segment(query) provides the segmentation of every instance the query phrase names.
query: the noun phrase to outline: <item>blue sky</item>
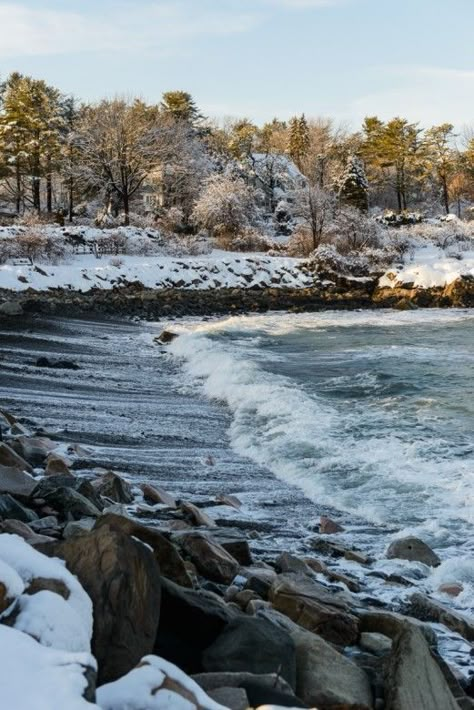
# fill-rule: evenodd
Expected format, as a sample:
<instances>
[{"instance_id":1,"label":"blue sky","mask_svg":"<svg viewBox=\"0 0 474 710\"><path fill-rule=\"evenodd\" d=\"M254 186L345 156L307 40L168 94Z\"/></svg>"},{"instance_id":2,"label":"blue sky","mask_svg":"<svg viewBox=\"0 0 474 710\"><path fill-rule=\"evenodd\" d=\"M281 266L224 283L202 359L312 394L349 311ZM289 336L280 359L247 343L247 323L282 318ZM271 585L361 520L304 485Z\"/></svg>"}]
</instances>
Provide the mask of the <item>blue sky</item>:
<instances>
[{"instance_id":1,"label":"blue sky","mask_svg":"<svg viewBox=\"0 0 474 710\"><path fill-rule=\"evenodd\" d=\"M0 78L15 70L34 75L86 100L115 95L139 95L150 101L157 101L166 89L190 90L203 112L214 117L246 116L260 123L276 115L285 118L304 111L308 116L331 116L357 127L365 115L378 115L385 119L398 114L426 125L450 120L458 127L474 122L474 55L473 48L474 0L257 0L27 0L0 2Z\"/></svg>"}]
</instances>

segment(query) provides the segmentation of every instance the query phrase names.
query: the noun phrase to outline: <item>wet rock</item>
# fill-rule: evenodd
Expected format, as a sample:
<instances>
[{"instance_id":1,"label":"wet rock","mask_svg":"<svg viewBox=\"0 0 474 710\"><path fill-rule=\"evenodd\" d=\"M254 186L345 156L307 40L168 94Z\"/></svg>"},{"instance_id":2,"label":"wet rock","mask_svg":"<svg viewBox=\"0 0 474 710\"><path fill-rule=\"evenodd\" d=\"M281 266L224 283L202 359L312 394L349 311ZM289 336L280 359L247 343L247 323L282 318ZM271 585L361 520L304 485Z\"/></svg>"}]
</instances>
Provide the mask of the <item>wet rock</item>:
<instances>
[{"instance_id":1,"label":"wet rock","mask_svg":"<svg viewBox=\"0 0 474 710\"><path fill-rule=\"evenodd\" d=\"M13 301L4 301L0 306L0 315L11 317L21 316L23 313L23 309L20 303Z\"/></svg>"},{"instance_id":2,"label":"wet rock","mask_svg":"<svg viewBox=\"0 0 474 710\"><path fill-rule=\"evenodd\" d=\"M279 673L294 689L296 677L295 645L287 632L265 619L243 616L238 616L228 623L222 632L216 639L204 652L202 656L203 669L209 672L246 672L258 674L273 673Z\"/></svg>"},{"instance_id":3,"label":"wet rock","mask_svg":"<svg viewBox=\"0 0 474 710\"><path fill-rule=\"evenodd\" d=\"M0 520L5 520L9 519L18 520L22 522L27 523L38 519L38 515L33 511L19 503L15 498L8 494L0 494Z\"/></svg>"},{"instance_id":4,"label":"wet rock","mask_svg":"<svg viewBox=\"0 0 474 710\"><path fill-rule=\"evenodd\" d=\"M40 480L32 495L34 499L43 499L58 510L63 510L64 502L68 497L72 500L77 499L73 494L76 493L86 500L91 506L100 512L104 507L101 498L92 485L87 479L81 478L77 478L67 475L50 476ZM97 514L86 511L91 509L86 506L81 514L86 516ZM73 493L69 494L61 493L57 494L57 491L62 491L62 489L67 489ZM55 502L57 497L57 505Z\"/></svg>"},{"instance_id":5,"label":"wet rock","mask_svg":"<svg viewBox=\"0 0 474 710\"><path fill-rule=\"evenodd\" d=\"M428 545L418 538L410 536L393 541L390 545L385 556L389 559L395 558L421 562L429 566L434 567L438 566L441 560Z\"/></svg>"},{"instance_id":6,"label":"wet rock","mask_svg":"<svg viewBox=\"0 0 474 710\"><path fill-rule=\"evenodd\" d=\"M65 600L69 599L71 593L64 581L55 578L35 577L29 583L25 593L29 595L35 594L41 591L49 591L59 595Z\"/></svg>"},{"instance_id":7,"label":"wet rock","mask_svg":"<svg viewBox=\"0 0 474 710\"><path fill-rule=\"evenodd\" d=\"M392 645L391 639L383 634L379 633L362 632L360 636L359 643L360 647L365 650L376 655L384 655L390 652Z\"/></svg>"},{"instance_id":8,"label":"wet rock","mask_svg":"<svg viewBox=\"0 0 474 710\"><path fill-rule=\"evenodd\" d=\"M348 560L356 562L363 565L368 565L371 561L370 557L359 551L344 546L340 544L317 537L312 539L310 542L312 549L324 555L331 557L339 558L343 557Z\"/></svg>"},{"instance_id":9,"label":"wet rock","mask_svg":"<svg viewBox=\"0 0 474 710\"><path fill-rule=\"evenodd\" d=\"M158 563L160 568L161 574L173 581L185 587L192 587L192 581L185 564L181 556L175 546L159 532L151 528L144 526L129 518L111 513L103 514L97 521L95 525L97 529L105 526L112 530L137 538L152 548L155 559Z\"/></svg>"},{"instance_id":10,"label":"wet rock","mask_svg":"<svg viewBox=\"0 0 474 710\"><path fill-rule=\"evenodd\" d=\"M444 583L439 586L438 589L439 592L446 594L450 596L455 597L459 596L464 590L463 584L458 583Z\"/></svg>"},{"instance_id":11,"label":"wet rock","mask_svg":"<svg viewBox=\"0 0 474 710\"><path fill-rule=\"evenodd\" d=\"M357 580L342 573L329 568L321 561L308 557L302 558L311 571L322 574L331 582L339 582L345 584L350 591L356 593L360 593L361 587Z\"/></svg>"},{"instance_id":12,"label":"wet rock","mask_svg":"<svg viewBox=\"0 0 474 710\"><path fill-rule=\"evenodd\" d=\"M20 456L33 466L43 466L47 457L54 448L58 445L46 437L32 437L20 436L14 440L13 446Z\"/></svg>"},{"instance_id":13,"label":"wet rock","mask_svg":"<svg viewBox=\"0 0 474 710\"><path fill-rule=\"evenodd\" d=\"M71 521L64 527L63 534L64 539L68 539L74 537L82 535L91 531L94 526L96 519L92 517L85 517L75 521Z\"/></svg>"},{"instance_id":14,"label":"wet rock","mask_svg":"<svg viewBox=\"0 0 474 710\"><path fill-rule=\"evenodd\" d=\"M242 688L236 688L223 687L207 692L210 698L225 708L232 710L247 710L249 706L249 700L246 691Z\"/></svg>"},{"instance_id":15,"label":"wet rock","mask_svg":"<svg viewBox=\"0 0 474 710\"><path fill-rule=\"evenodd\" d=\"M188 673L199 673L203 671L202 660L202 655L205 649L211 645L237 613L215 595L209 592L197 591L183 588L166 579L162 579L162 595L160 621L154 651L158 655L177 665Z\"/></svg>"},{"instance_id":16,"label":"wet rock","mask_svg":"<svg viewBox=\"0 0 474 710\"><path fill-rule=\"evenodd\" d=\"M235 496L231 495L220 494L216 496L216 501L221 504L236 508L236 509L240 509L242 505L241 501Z\"/></svg>"},{"instance_id":17,"label":"wet rock","mask_svg":"<svg viewBox=\"0 0 474 710\"><path fill-rule=\"evenodd\" d=\"M44 543L54 541L52 537L42 534L37 534L31 529L29 525L19 520L8 519L0 523L0 529L4 532L18 535L31 545L34 546Z\"/></svg>"},{"instance_id":18,"label":"wet rock","mask_svg":"<svg viewBox=\"0 0 474 710\"><path fill-rule=\"evenodd\" d=\"M37 481L29 474L17 468L3 467L5 466L0 465L0 492L23 497L29 497L29 496L37 485Z\"/></svg>"},{"instance_id":19,"label":"wet rock","mask_svg":"<svg viewBox=\"0 0 474 710\"><path fill-rule=\"evenodd\" d=\"M308 565L302 560L287 552L283 552L277 559L275 563L276 569L283 573L306 574L312 576L312 571Z\"/></svg>"},{"instance_id":20,"label":"wet rock","mask_svg":"<svg viewBox=\"0 0 474 710\"><path fill-rule=\"evenodd\" d=\"M233 557L243 566L251 565L253 561L249 545L246 536L240 530L236 529L226 528L222 529L218 528L213 528L209 531L211 538L218 543Z\"/></svg>"},{"instance_id":21,"label":"wet rock","mask_svg":"<svg viewBox=\"0 0 474 710\"><path fill-rule=\"evenodd\" d=\"M267 600L273 583L275 582L277 575L274 570L253 566L240 571L246 578L245 588L253 590L261 597L265 600Z\"/></svg>"},{"instance_id":22,"label":"wet rock","mask_svg":"<svg viewBox=\"0 0 474 710\"><path fill-rule=\"evenodd\" d=\"M406 623L394 641L392 652L389 657L386 667L385 680L385 697L387 710L405 710L412 708L418 710L460 710L452 694L438 665L431 655L430 649L421 631L411 624Z\"/></svg>"},{"instance_id":23,"label":"wet rock","mask_svg":"<svg viewBox=\"0 0 474 710\"><path fill-rule=\"evenodd\" d=\"M125 676L113 682L100 686L97 691L97 701L103 710L129 710L134 707L143 710L168 710L181 708L188 710L224 710L223 706L219 705L205 694L202 688L177 667L159 657L150 655L143 658L139 664Z\"/></svg>"},{"instance_id":24,"label":"wet rock","mask_svg":"<svg viewBox=\"0 0 474 710\"><path fill-rule=\"evenodd\" d=\"M153 339L157 343L163 344L167 344L171 342L178 337L179 337L179 334L169 330L164 330L160 333L161 334Z\"/></svg>"},{"instance_id":25,"label":"wet rock","mask_svg":"<svg viewBox=\"0 0 474 710\"><path fill-rule=\"evenodd\" d=\"M428 622L441 623L462 636L471 643L474 642L474 624L468 618L457 612L446 607L440 603L431 599L425 595L417 592L410 597L404 611L422 621Z\"/></svg>"},{"instance_id":26,"label":"wet rock","mask_svg":"<svg viewBox=\"0 0 474 710\"><path fill-rule=\"evenodd\" d=\"M265 703L276 703L280 706L297 708L305 706L294 694L290 685L278 674L254 674L242 672L217 672L215 673L203 673L192 676L194 680L209 694L214 690L220 688L241 688L247 693L248 703L252 708Z\"/></svg>"},{"instance_id":27,"label":"wet rock","mask_svg":"<svg viewBox=\"0 0 474 710\"><path fill-rule=\"evenodd\" d=\"M131 670L145 654L152 652L157 631L160 611L160 579L159 570L153 555L145 545L106 527L102 527L87 534L64 541L40 546L43 553L65 560L67 568L77 577L92 601L94 610L94 625L92 643L92 651L98 662L100 683L114 680Z\"/></svg>"},{"instance_id":28,"label":"wet rock","mask_svg":"<svg viewBox=\"0 0 474 710\"><path fill-rule=\"evenodd\" d=\"M275 609L287 616L302 627L319 635L326 640L340 646L350 645L357 640L359 629L359 621L351 612L344 593L330 593L320 584L302 575L297 576L286 574L277 577L271 588L269 598Z\"/></svg>"},{"instance_id":29,"label":"wet rock","mask_svg":"<svg viewBox=\"0 0 474 710\"><path fill-rule=\"evenodd\" d=\"M98 508L85 497L73 488L61 487L54 489L42 497L65 517L71 515L73 519L78 520L83 516L92 517L96 517L100 516L101 512Z\"/></svg>"},{"instance_id":30,"label":"wet rock","mask_svg":"<svg viewBox=\"0 0 474 710\"><path fill-rule=\"evenodd\" d=\"M128 483L121 477L111 471L109 471L91 484L98 494L118 503L128 504L133 502L134 498L130 484Z\"/></svg>"},{"instance_id":31,"label":"wet rock","mask_svg":"<svg viewBox=\"0 0 474 710\"><path fill-rule=\"evenodd\" d=\"M180 504L180 508L184 514L190 518L193 523L198 526L213 527L217 526L216 522L211 518L205 512L201 511L198 507L191 503L184 501Z\"/></svg>"},{"instance_id":32,"label":"wet rock","mask_svg":"<svg viewBox=\"0 0 474 710\"><path fill-rule=\"evenodd\" d=\"M436 635L431 626L415 618L411 618L395 612L387 611L363 611L359 613L360 632L379 633L393 640L403 629L405 624L410 623L420 630L430 646L436 647L437 642Z\"/></svg>"},{"instance_id":33,"label":"wet rock","mask_svg":"<svg viewBox=\"0 0 474 710\"><path fill-rule=\"evenodd\" d=\"M76 363L72 361L68 360L51 360L46 357L41 357L36 360L36 366L43 368L63 369L72 370L79 370L80 366Z\"/></svg>"},{"instance_id":34,"label":"wet rock","mask_svg":"<svg viewBox=\"0 0 474 710\"><path fill-rule=\"evenodd\" d=\"M223 547L207 534L191 531L192 532L183 531L185 532L175 534L173 538L195 565L199 573L208 579L212 581L225 584L229 584L234 578L239 570L240 566L236 559L229 554Z\"/></svg>"},{"instance_id":35,"label":"wet rock","mask_svg":"<svg viewBox=\"0 0 474 710\"><path fill-rule=\"evenodd\" d=\"M369 680L365 673L352 662L337 651L316 634L302 630L290 634L296 649L296 695L302 699L308 706L329 708L336 707L353 708L359 710L370 710L372 706L372 693Z\"/></svg>"},{"instance_id":36,"label":"wet rock","mask_svg":"<svg viewBox=\"0 0 474 710\"><path fill-rule=\"evenodd\" d=\"M320 526L319 530L321 534L333 534L343 532L344 528L330 518L325 516L320 516Z\"/></svg>"},{"instance_id":37,"label":"wet rock","mask_svg":"<svg viewBox=\"0 0 474 710\"><path fill-rule=\"evenodd\" d=\"M48 455L46 462L45 475L50 476L58 476L60 475L73 476L69 468L69 465L65 458L55 453L52 453Z\"/></svg>"},{"instance_id":38,"label":"wet rock","mask_svg":"<svg viewBox=\"0 0 474 710\"><path fill-rule=\"evenodd\" d=\"M146 502L153 505L159 504L163 504L176 509L176 501L174 497L162 488L156 485L142 484L138 487L140 487L143 493Z\"/></svg>"},{"instance_id":39,"label":"wet rock","mask_svg":"<svg viewBox=\"0 0 474 710\"><path fill-rule=\"evenodd\" d=\"M12 448L3 442L0 442L0 465L8 469L9 468L24 472L33 473L33 467L20 455Z\"/></svg>"}]
</instances>

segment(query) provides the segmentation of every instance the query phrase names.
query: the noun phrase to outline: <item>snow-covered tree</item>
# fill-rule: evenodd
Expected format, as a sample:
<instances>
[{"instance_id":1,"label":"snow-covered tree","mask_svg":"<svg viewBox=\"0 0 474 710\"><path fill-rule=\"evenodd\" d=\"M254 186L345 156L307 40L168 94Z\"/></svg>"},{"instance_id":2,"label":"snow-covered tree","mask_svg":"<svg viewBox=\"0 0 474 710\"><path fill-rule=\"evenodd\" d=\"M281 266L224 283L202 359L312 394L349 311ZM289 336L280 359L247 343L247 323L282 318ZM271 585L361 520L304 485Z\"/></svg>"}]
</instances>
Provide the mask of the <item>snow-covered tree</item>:
<instances>
[{"instance_id":1,"label":"snow-covered tree","mask_svg":"<svg viewBox=\"0 0 474 710\"><path fill-rule=\"evenodd\" d=\"M317 248L321 242L325 232L329 226L335 214L336 202L336 198L334 194L324 190L317 186L308 184L296 190L292 193L293 207L293 213L297 220L309 230L313 246L313 250Z\"/></svg>"},{"instance_id":2,"label":"snow-covered tree","mask_svg":"<svg viewBox=\"0 0 474 710\"><path fill-rule=\"evenodd\" d=\"M368 212L368 191L369 187L363 162L359 157L353 155L348 158L344 172L336 183L337 192L341 203L357 209L363 212Z\"/></svg>"},{"instance_id":3,"label":"snow-covered tree","mask_svg":"<svg viewBox=\"0 0 474 710\"><path fill-rule=\"evenodd\" d=\"M229 175L214 175L207 179L203 190L195 205L193 213L193 221L198 227L206 229L214 236L221 237L233 237L246 228L256 224L258 216L253 192L241 178L236 179Z\"/></svg>"}]
</instances>

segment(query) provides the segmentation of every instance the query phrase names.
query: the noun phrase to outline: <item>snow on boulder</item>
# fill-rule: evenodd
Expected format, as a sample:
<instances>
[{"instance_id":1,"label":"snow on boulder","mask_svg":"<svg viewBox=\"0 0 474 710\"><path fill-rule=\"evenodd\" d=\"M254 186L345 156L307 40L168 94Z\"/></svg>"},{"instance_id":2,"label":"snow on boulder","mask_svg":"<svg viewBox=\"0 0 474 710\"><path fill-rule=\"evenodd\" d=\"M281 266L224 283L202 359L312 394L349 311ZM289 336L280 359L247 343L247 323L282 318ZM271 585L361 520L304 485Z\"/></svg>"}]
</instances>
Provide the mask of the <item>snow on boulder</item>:
<instances>
[{"instance_id":1,"label":"snow on boulder","mask_svg":"<svg viewBox=\"0 0 474 710\"><path fill-rule=\"evenodd\" d=\"M22 594L25 586L21 578L13 568L1 560L0 561L0 615L9 607L16 597Z\"/></svg>"},{"instance_id":2,"label":"snow on boulder","mask_svg":"<svg viewBox=\"0 0 474 710\"><path fill-rule=\"evenodd\" d=\"M94 688L93 681L95 677L96 665L93 657L86 653L71 653L46 648L29 636L15 629L0 625L0 703L2 708L13 710L100 710L99 706L88 700L94 698Z\"/></svg>"},{"instance_id":3,"label":"snow on boulder","mask_svg":"<svg viewBox=\"0 0 474 710\"><path fill-rule=\"evenodd\" d=\"M82 625L83 633L91 640L93 619L92 612L92 602L75 576L67 570L63 561L56 558L49 558L33 548L19 536L10 534L0 534L0 561L14 570L27 588L36 582L34 580L58 580L67 590L67 603L78 616Z\"/></svg>"},{"instance_id":4,"label":"snow on boulder","mask_svg":"<svg viewBox=\"0 0 474 710\"><path fill-rule=\"evenodd\" d=\"M25 594L19 597L12 613L12 622L14 628L35 638L41 645L71 652L90 652L90 637L79 615L69 603L60 595L48 590L43 590L31 595Z\"/></svg>"},{"instance_id":5,"label":"snow on boulder","mask_svg":"<svg viewBox=\"0 0 474 710\"><path fill-rule=\"evenodd\" d=\"M97 691L97 701L103 710L226 710L223 706L212 700L196 683L177 667L159 657L150 655L144 657L138 666L118 680L101 686Z\"/></svg>"}]
</instances>

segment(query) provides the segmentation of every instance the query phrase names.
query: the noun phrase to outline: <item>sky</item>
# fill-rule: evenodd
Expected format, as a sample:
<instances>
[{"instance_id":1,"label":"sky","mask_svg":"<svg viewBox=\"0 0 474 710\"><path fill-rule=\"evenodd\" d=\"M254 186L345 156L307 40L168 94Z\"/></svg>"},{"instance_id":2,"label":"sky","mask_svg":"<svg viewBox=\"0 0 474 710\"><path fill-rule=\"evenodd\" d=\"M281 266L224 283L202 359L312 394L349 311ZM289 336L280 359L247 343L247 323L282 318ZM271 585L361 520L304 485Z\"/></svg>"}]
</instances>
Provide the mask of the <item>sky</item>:
<instances>
[{"instance_id":1,"label":"sky","mask_svg":"<svg viewBox=\"0 0 474 710\"><path fill-rule=\"evenodd\" d=\"M139 96L150 102L157 102L164 91L176 89L190 91L203 114L214 118L247 117L260 124L276 116L283 119L304 112L308 117L329 116L356 129L366 115L376 115L385 120L400 114L425 126L449 121L459 128L474 123L474 0L281 0L27 0L0 2L0 79L15 70L40 78L88 102L117 95Z\"/></svg>"}]
</instances>

